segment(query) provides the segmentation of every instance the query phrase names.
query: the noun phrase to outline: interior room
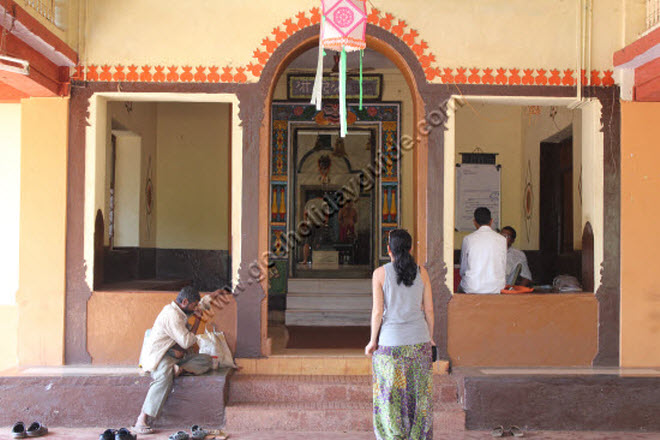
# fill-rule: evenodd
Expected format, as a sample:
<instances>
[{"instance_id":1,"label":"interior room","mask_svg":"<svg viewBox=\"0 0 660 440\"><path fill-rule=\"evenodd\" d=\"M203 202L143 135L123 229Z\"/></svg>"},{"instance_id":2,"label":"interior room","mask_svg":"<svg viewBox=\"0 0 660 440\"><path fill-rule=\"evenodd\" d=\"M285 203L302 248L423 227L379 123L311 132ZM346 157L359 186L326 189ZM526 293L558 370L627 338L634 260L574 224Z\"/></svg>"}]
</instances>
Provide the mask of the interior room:
<instances>
[{"instance_id":1,"label":"interior room","mask_svg":"<svg viewBox=\"0 0 660 440\"><path fill-rule=\"evenodd\" d=\"M95 290L112 291L177 291L190 283L201 291L212 291L230 284L231 274L231 193L230 189L231 173L231 104L209 103L108 101L107 106L107 121L103 178L97 178L97 196L99 201L95 222Z\"/></svg>"}]
</instances>

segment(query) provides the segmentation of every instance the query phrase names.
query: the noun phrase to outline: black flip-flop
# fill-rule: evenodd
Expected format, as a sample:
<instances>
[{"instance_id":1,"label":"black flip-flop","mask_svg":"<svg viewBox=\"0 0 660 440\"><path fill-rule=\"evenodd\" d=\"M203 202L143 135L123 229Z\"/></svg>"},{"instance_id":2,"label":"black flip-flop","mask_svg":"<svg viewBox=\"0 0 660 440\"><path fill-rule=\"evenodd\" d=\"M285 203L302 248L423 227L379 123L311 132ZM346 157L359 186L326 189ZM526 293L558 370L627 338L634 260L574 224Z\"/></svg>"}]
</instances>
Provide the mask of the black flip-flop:
<instances>
[{"instance_id":1,"label":"black flip-flop","mask_svg":"<svg viewBox=\"0 0 660 440\"><path fill-rule=\"evenodd\" d=\"M115 438L116 430L112 429L108 429L101 434L100 433L99 440L115 440Z\"/></svg>"},{"instance_id":2,"label":"black flip-flop","mask_svg":"<svg viewBox=\"0 0 660 440\"><path fill-rule=\"evenodd\" d=\"M512 425L509 430L514 437L522 437L524 436L524 432L523 431L520 427L516 425Z\"/></svg>"},{"instance_id":3,"label":"black flip-flop","mask_svg":"<svg viewBox=\"0 0 660 440\"><path fill-rule=\"evenodd\" d=\"M126 428L122 428L115 432L115 440L137 440L137 435L133 434Z\"/></svg>"},{"instance_id":4,"label":"black flip-flop","mask_svg":"<svg viewBox=\"0 0 660 440\"><path fill-rule=\"evenodd\" d=\"M48 428L39 422L34 421L27 430L26 433L27 433L27 437L38 437L46 435L48 432Z\"/></svg>"},{"instance_id":5,"label":"black flip-flop","mask_svg":"<svg viewBox=\"0 0 660 440\"><path fill-rule=\"evenodd\" d=\"M19 421L14 424L12 428L12 437L16 439L17 438L25 438L27 435L25 427L25 425L23 422Z\"/></svg>"}]
</instances>

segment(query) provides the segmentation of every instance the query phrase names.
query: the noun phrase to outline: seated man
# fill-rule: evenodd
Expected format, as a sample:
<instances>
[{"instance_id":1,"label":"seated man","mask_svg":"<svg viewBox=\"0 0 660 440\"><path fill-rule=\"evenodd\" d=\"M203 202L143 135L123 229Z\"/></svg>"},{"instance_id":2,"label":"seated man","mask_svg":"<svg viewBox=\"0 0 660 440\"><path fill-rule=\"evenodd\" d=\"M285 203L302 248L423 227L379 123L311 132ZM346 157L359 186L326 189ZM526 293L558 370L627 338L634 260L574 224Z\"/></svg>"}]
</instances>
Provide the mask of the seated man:
<instances>
[{"instance_id":1,"label":"seated man","mask_svg":"<svg viewBox=\"0 0 660 440\"><path fill-rule=\"evenodd\" d=\"M477 230L464 238L462 245L460 274L462 278L459 286L459 290L466 293L497 294L505 287L506 261L506 239L491 228L493 220L489 209L482 207L475 209L473 222Z\"/></svg>"},{"instance_id":2,"label":"seated man","mask_svg":"<svg viewBox=\"0 0 660 440\"><path fill-rule=\"evenodd\" d=\"M152 381L140 414L135 425L135 429L138 433L145 434L153 432L150 424L159 414L171 390L174 378L182 373L198 375L205 373L212 368L212 360L210 356L203 354L189 354L185 351L196 343L196 333L201 321L201 312L196 308L201 298L198 290L191 286L186 286L179 293L175 301L165 306L156 319L148 339L142 367L151 374ZM194 315L193 323L191 328L186 327L189 315Z\"/></svg>"},{"instance_id":3,"label":"seated man","mask_svg":"<svg viewBox=\"0 0 660 440\"><path fill-rule=\"evenodd\" d=\"M527 259L525 253L513 247L512 245L515 241L517 235L515 229L510 226L506 226L501 230L501 234L507 239L507 248L506 279L509 280L517 265L520 264L522 268L519 276L520 282L516 283L516 280L512 280L513 284L524 286L531 286L532 282L532 275L528 265Z\"/></svg>"}]
</instances>

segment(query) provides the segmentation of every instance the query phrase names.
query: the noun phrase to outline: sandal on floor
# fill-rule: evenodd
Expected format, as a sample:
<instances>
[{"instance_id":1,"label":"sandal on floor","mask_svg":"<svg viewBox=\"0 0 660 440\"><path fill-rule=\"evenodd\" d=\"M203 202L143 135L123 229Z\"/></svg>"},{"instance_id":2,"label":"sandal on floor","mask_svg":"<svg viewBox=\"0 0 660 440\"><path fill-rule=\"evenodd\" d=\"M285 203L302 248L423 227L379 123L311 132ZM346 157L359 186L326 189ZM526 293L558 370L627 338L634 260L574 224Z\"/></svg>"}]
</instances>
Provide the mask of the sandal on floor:
<instances>
[{"instance_id":1,"label":"sandal on floor","mask_svg":"<svg viewBox=\"0 0 660 440\"><path fill-rule=\"evenodd\" d=\"M503 426L497 426L491 430L491 436L494 437L503 437L505 433Z\"/></svg>"},{"instance_id":2,"label":"sandal on floor","mask_svg":"<svg viewBox=\"0 0 660 440\"><path fill-rule=\"evenodd\" d=\"M144 435L153 434L155 431L152 427L145 425L141 426L134 426L132 430L138 434Z\"/></svg>"},{"instance_id":3,"label":"sandal on floor","mask_svg":"<svg viewBox=\"0 0 660 440\"><path fill-rule=\"evenodd\" d=\"M115 440L116 430L112 429L108 429L101 434L100 433L99 440Z\"/></svg>"},{"instance_id":4,"label":"sandal on floor","mask_svg":"<svg viewBox=\"0 0 660 440\"><path fill-rule=\"evenodd\" d=\"M515 425L510 426L510 430L511 434L515 437L523 437L524 435L524 433L520 427Z\"/></svg>"},{"instance_id":5,"label":"sandal on floor","mask_svg":"<svg viewBox=\"0 0 660 440\"><path fill-rule=\"evenodd\" d=\"M189 440L190 436L187 433L183 431L178 431L178 432L169 436L169 440Z\"/></svg>"},{"instance_id":6,"label":"sandal on floor","mask_svg":"<svg viewBox=\"0 0 660 440\"><path fill-rule=\"evenodd\" d=\"M127 428L121 428L116 432L115 436L115 440L137 440L137 435L132 434Z\"/></svg>"},{"instance_id":7,"label":"sandal on floor","mask_svg":"<svg viewBox=\"0 0 660 440\"><path fill-rule=\"evenodd\" d=\"M27 430L26 432L28 437L38 437L46 435L48 432L48 428L39 422L33 422Z\"/></svg>"},{"instance_id":8,"label":"sandal on floor","mask_svg":"<svg viewBox=\"0 0 660 440\"><path fill-rule=\"evenodd\" d=\"M27 436L26 432L25 425L24 423L19 421L20 422L15 423L12 428L12 437L15 438L24 438Z\"/></svg>"},{"instance_id":9,"label":"sandal on floor","mask_svg":"<svg viewBox=\"0 0 660 440\"><path fill-rule=\"evenodd\" d=\"M215 436L219 436L216 440L221 440L227 436L221 430L215 429L205 429L198 425L192 425L191 430L192 434L191 439L196 440L202 440L211 435Z\"/></svg>"}]
</instances>

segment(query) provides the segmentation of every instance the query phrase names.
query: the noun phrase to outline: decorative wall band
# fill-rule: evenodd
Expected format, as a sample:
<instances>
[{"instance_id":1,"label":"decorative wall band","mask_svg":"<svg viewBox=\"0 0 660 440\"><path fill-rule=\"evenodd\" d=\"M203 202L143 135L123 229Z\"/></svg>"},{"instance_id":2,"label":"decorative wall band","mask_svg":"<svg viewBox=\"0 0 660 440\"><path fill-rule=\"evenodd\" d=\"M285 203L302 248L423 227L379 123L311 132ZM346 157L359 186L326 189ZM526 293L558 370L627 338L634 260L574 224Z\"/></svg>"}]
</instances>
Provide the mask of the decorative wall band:
<instances>
[{"instance_id":1,"label":"decorative wall band","mask_svg":"<svg viewBox=\"0 0 660 440\"><path fill-rule=\"evenodd\" d=\"M302 11L273 29L270 35L263 38L260 46L253 51L252 57L255 61L243 66L201 66L129 65L115 64L77 66L73 69L72 80L83 81L118 82L154 82L237 83L256 82L261 74L272 53L288 38L299 30L320 23L321 15L319 8L313 8L308 11ZM481 67L441 67L437 65L435 55L429 51L428 43L420 37L418 31L410 28L404 20L398 19L389 13L382 14L378 9L372 8L368 16L368 23L385 29L405 42L416 55L424 71L428 82L439 82L447 84L541 85L573 86L577 84L576 70L572 69ZM582 85L601 86L613 86L614 82L612 70L601 71L595 70L588 72L581 70Z\"/></svg>"}]
</instances>

